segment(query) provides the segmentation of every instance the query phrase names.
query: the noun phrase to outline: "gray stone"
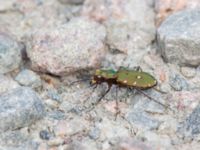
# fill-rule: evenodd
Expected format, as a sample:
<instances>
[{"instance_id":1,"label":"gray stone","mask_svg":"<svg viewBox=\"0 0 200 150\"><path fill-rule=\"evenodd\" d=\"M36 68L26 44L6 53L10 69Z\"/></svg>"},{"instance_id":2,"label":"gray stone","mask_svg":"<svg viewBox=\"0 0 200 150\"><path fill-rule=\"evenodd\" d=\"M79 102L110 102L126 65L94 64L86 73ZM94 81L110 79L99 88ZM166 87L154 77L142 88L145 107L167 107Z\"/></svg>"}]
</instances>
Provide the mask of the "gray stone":
<instances>
[{"instance_id":1,"label":"gray stone","mask_svg":"<svg viewBox=\"0 0 200 150\"><path fill-rule=\"evenodd\" d=\"M30 70L25 69L21 71L15 78L16 81L20 84L24 86L29 86L33 88L36 88L41 86L42 85L41 81L40 76L37 75L37 74Z\"/></svg>"},{"instance_id":2,"label":"gray stone","mask_svg":"<svg viewBox=\"0 0 200 150\"><path fill-rule=\"evenodd\" d=\"M80 4L84 4L82 3L86 0L59 0L61 3L66 4L73 4L77 5Z\"/></svg>"},{"instance_id":3,"label":"gray stone","mask_svg":"<svg viewBox=\"0 0 200 150\"><path fill-rule=\"evenodd\" d=\"M20 87L20 85L10 77L5 76L1 74L0 75L0 81L1 85L2 85L4 86L0 86L0 94L1 94L8 91L18 87Z\"/></svg>"},{"instance_id":4,"label":"gray stone","mask_svg":"<svg viewBox=\"0 0 200 150\"><path fill-rule=\"evenodd\" d=\"M49 140L52 135L46 130L42 130L42 132L41 130L39 134L41 139L45 140Z\"/></svg>"},{"instance_id":5,"label":"gray stone","mask_svg":"<svg viewBox=\"0 0 200 150\"><path fill-rule=\"evenodd\" d=\"M164 59L168 62L181 65L192 65L196 66L200 64L200 33L199 35L200 29L200 10L198 9L195 9L191 10L185 10L174 14L168 17L162 24L159 28L157 32L157 35L159 50Z\"/></svg>"},{"instance_id":6,"label":"gray stone","mask_svg":"<svg viewBox=\"0 0 200 150\"><path fill-rule=\"evenodd\" d=\"M183 75L187 78L191 78L195 77L196 73L196 69L195 68L187 67L181 67L181 71L182 75Z\"/></svg>"},{"instance_id":7,"label":"gray stone","mask_svg":"<svg viewBox=\"0 0 200 150\"><path fill-rule=\"evenodd\" d=\"M35 92L29 88L21 87L20 87L3 94L0 97L0 132L3 132L8 130L12 130L20 128L31 125L33 123L44 116L45 113L43 104L41 100Z\"/></svg>"},{"instance_id":8,"label":"gray stone","mask_svg":"<svg viewBox=\"0 0 200 150\"><path fill-rule=\"evenodd\" d=\"M19 44L12 38L8 35L4 33L0 32L0 73L6 73L18 68L21 62L21 52Z\"/></svg>"},{"instance_id":9,"label":"gray stone","mask_svg":"<svg viewBox=\"0 0 200 150\"><path fill-rule=\"evenodd\" d=\"M132 111L126 114L126 118L129 122L135 126L137 126L151 130L158 129L158 128L161 123L161 122L153 118L149 115L146 113L142 111L137 110L133 110L135 111Z\"/></svg>"},{"instance_id":10,"label":"gray stone","mask_svg":"<svg viewBox=\"0 0 200 150\"><path fill-rule=\"evenodd\" d=\"M5 150L26 150L24 149L31 150L37 150L38 144L37 142L32 141L30 137L29 137L25 134L23 132L17 131L7 131L9 132L1 133L0 136L0 149L2 148L3 150L7 149Z\"/></svg>"},{"instance_id":11,"label":"gray stone","mask_svg":"<svg viewBox=\"0 0 200 150\"><path fill-rule=\"evenodd\" d=\"M89 136L90 138L95 140L99 138L100 136L101 130L99 128L95 127L96 128L92 128L89 133Z\"/></svg>"},{"instance_id":12,"label":"gray stone","mask_svg":"<svg viewBox=\"0 0 200 150\"><path fill-rule=\"evenodd\" d=\"M186 80L184 78L177 74L172 74L174 73L170 74L170 78L169 83L174 90L179 91L183 90L187 90L189 85L188 84Z\"/></svg>"},{"instance_id":13,"label":"gray stone","mask_svg":"<svg viewBox=\"0 0 200 150\"><path fill-rule=\"evenodd\" d=\"M200 134L200 105L198 105L192 113L187 117L185 121L184 121L179 125L178 132L185 136L186 137L192 137L196 135Z\"/></svg>"},{"instance_id":14,"label":"gray stone","mask_svg":"<svg viewBox=\"0 0 200 150\"><path fill-rule=\"evenodd\" d=\"M64 24L59 26L46 28L40 30L33 34L29 44L27 44L27 53L32 63L32 67L37 70L44 72L48 72L57 75L64 75L81 69L98 67L100 64L105 54L105 50L104 41L106 35L105 28L99 24L93 21L87 19L81 18L75 18L66 24Z\"/></svg>"}]
</instances>

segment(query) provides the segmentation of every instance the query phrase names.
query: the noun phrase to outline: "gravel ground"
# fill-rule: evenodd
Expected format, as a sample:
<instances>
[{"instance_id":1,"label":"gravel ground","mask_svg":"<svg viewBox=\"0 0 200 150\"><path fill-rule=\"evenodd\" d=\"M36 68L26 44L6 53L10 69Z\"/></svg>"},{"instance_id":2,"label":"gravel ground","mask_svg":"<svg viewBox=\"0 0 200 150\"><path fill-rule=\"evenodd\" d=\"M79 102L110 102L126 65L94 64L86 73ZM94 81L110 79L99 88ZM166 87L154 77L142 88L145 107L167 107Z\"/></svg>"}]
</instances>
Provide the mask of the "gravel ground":
<instances>
[{"instance_id":1,"label":"gravel ground","mask_svg":"<svg viewBox=\"0 0 200 150\"><path fill-rule=\"evenodd\" d=\"M104 0L12 0L6 1L0 0L0 79L1 83L0 90L0 150L170 150L200 150L200 34L200 0L194 0ZM116 70L121 66L132 69L139 65L142 70L149 73L157 79L156 89L152 88L144 91L147 96L135 90L130 90L113 86L107 95L98 103L99 99L106 90L108 85L104 83L93 89L89 83L96 69L112 69ZM116 101L117 99L119 111L117 116ZM78 80L82 81L71 84L71 83ZM159 103L170 107L165 107ZM156 102L149 98L153 98Z\"/></svg>"}]
</instances>

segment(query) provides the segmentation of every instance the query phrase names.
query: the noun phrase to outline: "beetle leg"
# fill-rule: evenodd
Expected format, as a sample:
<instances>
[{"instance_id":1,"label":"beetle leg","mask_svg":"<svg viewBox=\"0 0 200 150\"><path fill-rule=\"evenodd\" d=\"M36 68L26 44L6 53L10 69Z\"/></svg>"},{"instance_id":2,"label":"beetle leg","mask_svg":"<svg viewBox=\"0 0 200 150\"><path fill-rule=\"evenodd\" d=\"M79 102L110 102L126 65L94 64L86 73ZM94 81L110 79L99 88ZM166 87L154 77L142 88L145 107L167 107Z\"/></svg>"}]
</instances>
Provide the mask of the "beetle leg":
<instances>
[{"instance_id":1,"label":"beetle leg","mask_svg":"<svg viewBox=\"0 0 200 150\"><path fill-rule=\"evenodd\" d=\"M142 72L142 68L140 66L136 66L135 68L134 66L134 70L139 71L137 72Z\"/></svg>"},{"instance_id":2,"label":"beetle leg","mask_svg":"<svg viewBox=\"0 0 200 150\"><path fill-rule=\"evenodd\" d=\"M96 104L96 105L104 98L106 94L110 91L112 84L110 84L109 83L108 88L104 94L99 98Z\"/></svg>"},{"instance_id":3,"label":"beetle leg","mask_svg":"<svg viewBox=\"0 0 200 150\"><path fill-rule=\"evenodd\" d=\"M159 89L155 87L152 87L155 91L160 92L162 94L168 94L166 92L162 91Z\"/></svg>"},{"instance_id":4,"label":"beetle leg","mask_svg":"<svg viewBox=\"0 0 200 150\"><path fill-rule=\"evenodd\" d=\"M115 119L116 121L117 117L120 113L118 99L118 89L120 88L116 87L116 105L115 109L116 109Z\"/></svg>"}]
</instances>

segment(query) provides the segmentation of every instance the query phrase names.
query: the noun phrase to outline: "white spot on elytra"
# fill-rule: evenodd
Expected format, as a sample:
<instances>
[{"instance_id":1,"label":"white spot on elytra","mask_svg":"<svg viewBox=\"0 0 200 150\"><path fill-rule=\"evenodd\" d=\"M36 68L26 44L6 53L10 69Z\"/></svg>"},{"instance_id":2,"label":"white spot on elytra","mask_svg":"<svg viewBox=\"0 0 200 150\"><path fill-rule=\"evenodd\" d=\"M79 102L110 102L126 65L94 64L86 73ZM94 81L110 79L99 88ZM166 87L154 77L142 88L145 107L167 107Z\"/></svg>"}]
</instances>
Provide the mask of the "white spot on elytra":
<instances>
[{"instance_id":1,"label":"white spot on elytra","mask_svg":"<svg viewBox=\"0 0 200 150\"><path fill-rule=\"evenodd\" d=\"M137 83L136 80L133 84L134 85L138 84Z\"/></svg>"},{"instance_id":2,"label":"white spot on elytra","mask_svg":"<svg viewBox=\"0 0 200 150\"><path fill-rule=\"evenodd\" d=\"M138 74L137 79L141 79L141 75L140 77Z\"/></svg>"},{"instance_id":3,"label":"white spot on elytra","mask_svg":"<svg viewBox=\"0 0 200 150\"><path fill-rule=\"evenodd\" d=\"M127 83L127 80L124 80L123 83Z\"/></svg>"}]
</instances>

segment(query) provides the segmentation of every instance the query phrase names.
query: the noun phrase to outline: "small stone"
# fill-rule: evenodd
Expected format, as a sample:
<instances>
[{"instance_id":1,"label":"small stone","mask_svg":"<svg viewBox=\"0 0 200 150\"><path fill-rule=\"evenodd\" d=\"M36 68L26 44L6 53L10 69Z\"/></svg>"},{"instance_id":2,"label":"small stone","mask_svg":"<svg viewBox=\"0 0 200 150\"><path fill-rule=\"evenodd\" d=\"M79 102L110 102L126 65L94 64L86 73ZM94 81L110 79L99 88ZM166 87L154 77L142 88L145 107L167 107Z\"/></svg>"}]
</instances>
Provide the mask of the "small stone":
<instances>
[{"instance_id":1,"label":"small stone","mask_svg":"<svg viewBox=\"0 0 200 150\"><path fill-rule=\"evenodd\" d=\"M44 106L41 99L39 97L32 89L25 87L21 87L9 91L5 93L0 96L0 111L1 109L0 116L0 132L4 132L8 130L13 130L27 126L28 126L35 122L43 117L45 113Z\"/></svg>"},{"instance_id":2,"label":"small stone","mask_svg":"<svg viewBox=\"0 0 200 150\"><path fill-rule=\"evenodd\" d=\"M42 132L41 130L39 134L41 139L45 140L49 140L51 136L49 132L46 130L42 130Z\"/></svg>"},{"instance_id":3,"label":"small stone","mask_svg":"<svg viewBox=\"0 0 200 150\"><path fill-rule=\"evenodd\" d=\"M40 77L35 73L33 71L26 69L25 69L21 71L15 78L16 81L20 84L24 86L29 86L33 88L36 88L41 86L42 85Z\"/></svg>"},{"instance_id":4,"label":"small stone","mask_svg":"<svg viewBox=\"0 0 200 150\"><path fill-rule=\"evenodd\" d=\"M20 66L21 60L21 50L19 44L12 38L8 35L4 33L0 32L0 73L6 73L12 71L16 69Z\"/></svg>"},{"instance_id":5,"label":"small stone","mask_svg":"<svg viewBox=\"0 0 200 150\"><path fill-rule=\"evenodd\" d=\"M193 78L196 74L196 69L195 68L187 67L181 67L181 72L185 77L189 78Z\"/></svg>"},{"instance_id":6,"label":"small stone","mask_svg":"<svg viewBox=\"0 0 200 150\"><path fill-rule=\"evenodd\" d=\"M89 137L94 140L98 139L100 136L101 130L100 129L95 127L96 128L91 129L91 131L89 133Z\"/></svg>"},{"instance_id":7,"label":"small stone","mask_svg":"<svg viewBox=\"0 0 200 150\"><path fill-rule=\"evenodd\" d=\"M169 83L174 90L179 91L183 90L187 90L189 86L187 82L184 78L177 74L172 74L174 73L170 74L170 78Z\"/></svg>"},{"instance_id":8,"label":"small stone","mask_svg":"<svg viewBox=\"0 0 200 150\"><path fill-rule=\"evenodd\" d=\"M53 109L56 108L60 107L59 106L58 102L55 101L50 99L48 99L44 101L46 105Z\"/></svg>"},{"instance_id":9,"label":"small stone","mask_svg":"<svg viewBox=\"0 0 200 150\"><path fill-rule=\"evenodd\" d=\"M198 9L191 9L187 10L186 10L178 12L168 17L161 25L158 29L157 34L157 35L159 50L165 61L171 63L182 65L198 66L200 63L200 40L199 42L200 34L199 35L200 27L200 10Z\"/></svg>"},{"instance_id":10,"label":"small stone","mask_svg":"<svg viewBox=\"0 0 200 150\"><path fill-rule=\"evenodd\" d=\"M27 54L30 59L32 63L32 68L39 71L43 72L47 72L55 75L62 76L73 72L81 69L90 68L95 68L99 66L101 62L105 55L105 44L104 42L106 35L105 27L95 22L85 18L72 18L68 23L64 24L54 27L45 27L32 34L30 42L27 42Z\"/></svg>"}]
</instances>

